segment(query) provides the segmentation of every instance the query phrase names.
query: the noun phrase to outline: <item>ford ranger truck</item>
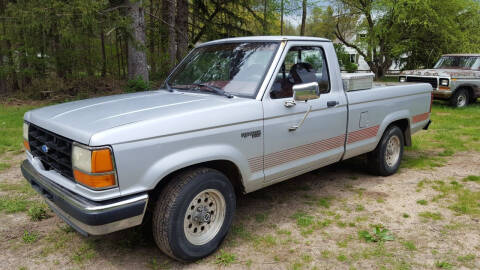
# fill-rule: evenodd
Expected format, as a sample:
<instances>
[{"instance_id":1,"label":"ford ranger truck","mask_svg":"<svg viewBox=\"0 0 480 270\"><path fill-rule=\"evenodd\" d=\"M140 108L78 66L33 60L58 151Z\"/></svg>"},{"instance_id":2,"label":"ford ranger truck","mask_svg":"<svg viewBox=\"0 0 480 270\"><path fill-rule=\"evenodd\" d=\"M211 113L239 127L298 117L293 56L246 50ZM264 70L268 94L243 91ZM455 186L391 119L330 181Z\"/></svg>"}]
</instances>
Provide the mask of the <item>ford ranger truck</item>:
<instances>
[{"instance_id":1,"label":"ford ranger truck","mask_svg":"<svg viewBox=\"0 0 480 270\"><path fill-rule=\"evenodd\" d=\"M411 135L428 127L431 107L431 84L417 84L376 87L362 90L344 89L338 61L332 42L320 37L276 37L254 37L223 39L204 43L193 49L173 71L159 90L102 97L54 105L29 111L24 116L24 142L27 158L21 165L22 174L44 198L53 211L82 235L102 235L151 221L155 243L168 256L181 261L193 261L211 254L217 249L229 230L236 207L236 194L252 192L324 166L367 153L370 172L387 177L399 169L404 147L411 144Z\"/></svg>"},{"instance_id":2,"label":"ford ranger truck","mask_svg":"<svg viewBox=\"0 0 480 270\"><path fill-rule=\"evenodd\" d=\"M443 100L447 100L451 106L458 107L464 107L471 103L474 103L480 96L480 54L449 54L442 56L433 69L415 70L411 70L403 71L399 77L399 82L417 82L430 83L433 88L433 94L435 99Z\"/></svg>"}]
</instances>

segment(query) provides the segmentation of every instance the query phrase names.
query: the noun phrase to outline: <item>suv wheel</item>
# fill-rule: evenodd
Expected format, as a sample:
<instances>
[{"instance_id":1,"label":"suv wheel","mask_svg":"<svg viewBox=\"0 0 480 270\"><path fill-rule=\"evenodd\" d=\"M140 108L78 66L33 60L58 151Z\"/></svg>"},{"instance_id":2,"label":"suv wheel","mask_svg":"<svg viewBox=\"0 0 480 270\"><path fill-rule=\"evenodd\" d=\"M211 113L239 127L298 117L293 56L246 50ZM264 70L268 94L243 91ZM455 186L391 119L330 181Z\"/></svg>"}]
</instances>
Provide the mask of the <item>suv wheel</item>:
<instances>
[{"instance_id":1,"label":"suv wheel","mask_svg":"<svg viewBox=\"0 0 480 270\"><path fill-rule=\"evenodd\" d=\"M219 171L207 168L193 168L179 174L172 179L162 191L157 200L153 214L152 227L154 240L160 249L169 256L180 261L194 261L209 255L218 248L229 230L234 214L236 202L234 189L227 177Z\"/></svg>"},{"instance_id":2,"label":"suv wheel","mask_svg":"<svg viewBox=\"0 0 480 270\"><path fill-rule=\"evenodd\" d=\"M397 172L401 162L403 155L404 139L404 135L402 131L399 127L395 126L390 126L384 133L380 141L375 150L368 154L368 165L372 174L383 176L388 176L393 174Z\"/></svg>"},{"instance_id":3,"label":"suv wheel","mask_svg":"<svg viewBox=\"0 0 480 270\"><path fill-rule=\"evenodd\" d=\"M455 91L454 95L451 97L450 102L451 105L458 108L467 106L469 102L469 93L464 89L460 89L456 91Z\"/></svg>"}]
</instances>

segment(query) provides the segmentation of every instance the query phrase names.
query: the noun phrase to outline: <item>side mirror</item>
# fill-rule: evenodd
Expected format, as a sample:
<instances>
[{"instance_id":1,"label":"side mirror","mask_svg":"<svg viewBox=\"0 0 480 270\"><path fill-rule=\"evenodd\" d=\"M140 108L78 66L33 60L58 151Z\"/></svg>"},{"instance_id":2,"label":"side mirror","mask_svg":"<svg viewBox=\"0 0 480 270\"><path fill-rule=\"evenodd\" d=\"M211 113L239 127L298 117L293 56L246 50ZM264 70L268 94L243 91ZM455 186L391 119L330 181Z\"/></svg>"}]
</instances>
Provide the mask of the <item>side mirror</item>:
<instances>
[{"instance_id":1,"label":"side mirror","mask_svg":"<svg viewBox=\"0 0 480 270\"><path fill-rule=\"evenodd\" d=\"M312 82L310 83L306 83L294 85L292 89L293 89L294 100L297 101L305 101L314 99L318 99L320 96L319 86L317 82Z\"/></svg>"}]
</instances>

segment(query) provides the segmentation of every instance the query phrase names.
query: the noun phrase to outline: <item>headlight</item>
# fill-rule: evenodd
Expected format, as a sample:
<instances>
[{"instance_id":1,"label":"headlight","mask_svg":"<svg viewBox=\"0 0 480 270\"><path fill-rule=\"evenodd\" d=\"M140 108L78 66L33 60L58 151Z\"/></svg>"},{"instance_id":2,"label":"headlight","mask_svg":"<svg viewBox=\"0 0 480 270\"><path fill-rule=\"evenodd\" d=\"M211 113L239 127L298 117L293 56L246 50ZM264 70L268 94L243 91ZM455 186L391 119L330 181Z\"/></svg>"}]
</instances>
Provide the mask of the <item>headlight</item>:
<instances>
[{"instance_id":1,"label":"headlight","mask_svg":"<svg viewBox=\"0 0 480 270\"><path fill-rule=\"evenodd\" d=\"M399 82L403 82L401 83L406 82L406 77L404 76L400 76L399 78Z\"/></svg>"},{"instance_id":2,"label":"headlight","mask_svg":"<svg viewBox=\"0 0 480 270\"><path fill-rule=\"evenodd\" d=\"M23 144L26 150L29 151L30 151L29 141L28 136L29 128L29 124L25 122L23 124Z\"/></svg>"},{"instance_id":3,"label":"headlight","mask_svg":"<svg viewBox=\"0 0 480 270\"><path fill-rule=\"evenodd\" d=\"M440 79L440 85L445 86L449 86L449 79Z\"/></svg>"},{"instance_id":4,"label":"headlight","mask_svg":"<svg viewBox=\"0 0 480 270\"><path fill-rule=\"evenodd\" d=\"M117 185L116 178L116 173L114 169L114 165L113 156L110 148L107 147L103 148L90 148L76 144L74 144L72 148L72 162L74 177L77 182L87 187L94 189L105 189L114 187Z\"/></svg>"}]
</instances>

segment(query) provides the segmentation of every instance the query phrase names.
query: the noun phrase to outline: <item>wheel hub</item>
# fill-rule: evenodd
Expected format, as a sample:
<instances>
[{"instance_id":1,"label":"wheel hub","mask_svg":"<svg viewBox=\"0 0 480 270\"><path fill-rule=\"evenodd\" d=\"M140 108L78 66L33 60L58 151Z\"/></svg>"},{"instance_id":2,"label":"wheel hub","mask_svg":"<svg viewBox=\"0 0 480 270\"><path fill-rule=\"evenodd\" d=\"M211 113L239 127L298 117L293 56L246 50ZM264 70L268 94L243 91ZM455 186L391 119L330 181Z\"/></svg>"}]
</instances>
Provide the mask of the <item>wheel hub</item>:
<instances>
[{"instance_id":1,"label":"wheel hub","mask_svg":"<svg viewBox=\"0 0 480 270\"><path fill-rule=\"evenodd\" d=\"M212 189L208 189L199 193L190 203L186 211L184 221L184 230L187 240L194 245L202 245L213 239L221 229L225 217L226 209L226 205L224 197L218 190Z\"/></svg>"},{"instance_id":2,"label":"wheel hub","mask_svg":"<svg viewBox=\"0 0 480 270\"><path fill-rule=\"evenodd\" d=\"M388 140L385 155L385 160L387 164L389 167L393 167L398 161L400 157L400 151L401 149L400 140L398 136L393 136Z\"/></svg>"}]
</instances>

